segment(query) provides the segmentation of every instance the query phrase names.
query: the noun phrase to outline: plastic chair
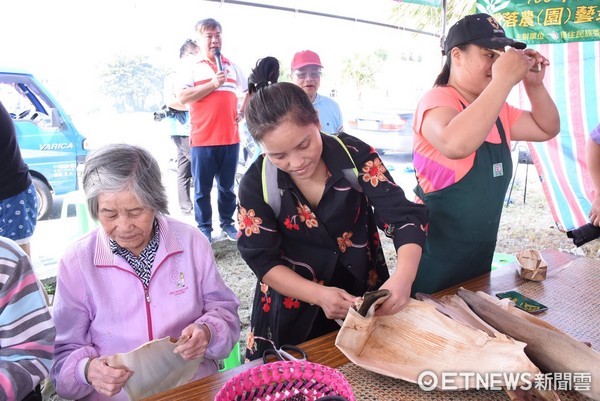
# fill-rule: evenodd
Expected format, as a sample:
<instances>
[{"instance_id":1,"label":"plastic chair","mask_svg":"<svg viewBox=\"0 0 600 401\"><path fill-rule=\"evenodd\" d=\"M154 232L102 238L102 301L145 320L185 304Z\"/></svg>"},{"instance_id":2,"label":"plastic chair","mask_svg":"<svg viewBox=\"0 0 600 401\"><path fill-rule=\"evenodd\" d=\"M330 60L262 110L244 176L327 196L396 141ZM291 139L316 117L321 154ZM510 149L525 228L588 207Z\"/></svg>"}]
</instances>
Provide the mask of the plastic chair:
<instances>
[{"instance_id":1,"label":"plastic chair","mask_svg":"<svg viewBox=\"0 0 600 401\"><path fill-rule=\"evenodd\" d=\"M222 362L223 367L218 370L222 372L236 367L241 365L241 357L240 353L239 340L233 348L229 356L225 359Z\"/></svg>"},{"instance_id":2,"label":"plastic chair","mask_svg":"<svg viewBox=\"0 0 600 401\"><path fill-rule=\"evenodd\" d=\"M83 191L74 191L68 193L63 196L63 201L60 219L67 219L68 217L69 206L72 205L75 207L75 212L77 220L77 229L73 236L74 237L78 237L86 233L99 224L91 218L87 208L87 203Z\"/></svg>"}]
</instances>

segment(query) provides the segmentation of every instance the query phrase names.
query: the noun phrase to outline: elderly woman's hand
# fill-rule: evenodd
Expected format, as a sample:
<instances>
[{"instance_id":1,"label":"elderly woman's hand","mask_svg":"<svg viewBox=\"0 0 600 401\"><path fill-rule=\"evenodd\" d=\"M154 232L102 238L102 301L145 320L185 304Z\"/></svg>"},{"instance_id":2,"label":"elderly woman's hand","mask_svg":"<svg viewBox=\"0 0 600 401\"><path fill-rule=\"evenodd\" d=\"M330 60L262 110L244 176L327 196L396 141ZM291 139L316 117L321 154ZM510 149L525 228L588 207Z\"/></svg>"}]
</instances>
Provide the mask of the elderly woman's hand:
<instances>
[{"instance_id":1,"label":"elderly woman's hand","mask_svg":"<svg viewBox=\"0 0 600 401\"><path fill-rule=\"evenodd\" d=\"M99 357L91 360L87 369L86 379L95 389L99 393L112 396L120 392L127 381L133 374L133 372L119 368L113 368L108 365L105 357Z\"/></svg>"},{"instance_id":2,"label":"elderly woman's hand","mask_svg":"<svg viewBox=\"0 0 600 401\"><path fill-rule=\"evenodd\" d=\"M174 352L179 353L185 361L199 358L204 358L211 336L209 328L204 324L191 324L182 331L181 336L188 338L186 341L179 345L174 350Z\"/></svg>"}]
</instances>

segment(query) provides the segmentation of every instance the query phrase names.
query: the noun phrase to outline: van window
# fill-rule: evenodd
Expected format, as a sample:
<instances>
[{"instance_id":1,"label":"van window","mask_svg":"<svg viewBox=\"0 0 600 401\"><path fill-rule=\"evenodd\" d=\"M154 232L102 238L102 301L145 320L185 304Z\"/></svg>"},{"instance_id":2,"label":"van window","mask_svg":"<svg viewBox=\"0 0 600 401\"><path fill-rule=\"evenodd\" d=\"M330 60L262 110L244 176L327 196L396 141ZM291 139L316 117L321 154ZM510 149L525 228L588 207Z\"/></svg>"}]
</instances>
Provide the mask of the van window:
<instances>
[{"instance_id":1,"label":"van window","mask_svg":"<svg viewBox=\"0 0 600 401\"><path fill-rule=\"evenodd\" d=\"M62 195L78 190L78 173L81 169L87 154L85 139L78 131L69 117L54 98L34 76L25 72L15 71L0 72L0 100L13 118L17 138L22 156L29 169L38 197L38 219L44 219L52 213L54 195Z\"/></svg>"},{"instance_id":2,"label":"van window","mask_svg":"<svg viewBox=\"0 0 600 401\"><path fill-rule=\"evenodd\" d=\"M0 85L0 99L13 119L18 120L25 120L30 121L43 129L48 129L52 127L51 107L47 104L41 96L35 96L28 97L27 95L32 93L32 89L25 83L6 83L2 82ZM32 100L36 103L35 105Z\"/></svg>"}]
</instances>

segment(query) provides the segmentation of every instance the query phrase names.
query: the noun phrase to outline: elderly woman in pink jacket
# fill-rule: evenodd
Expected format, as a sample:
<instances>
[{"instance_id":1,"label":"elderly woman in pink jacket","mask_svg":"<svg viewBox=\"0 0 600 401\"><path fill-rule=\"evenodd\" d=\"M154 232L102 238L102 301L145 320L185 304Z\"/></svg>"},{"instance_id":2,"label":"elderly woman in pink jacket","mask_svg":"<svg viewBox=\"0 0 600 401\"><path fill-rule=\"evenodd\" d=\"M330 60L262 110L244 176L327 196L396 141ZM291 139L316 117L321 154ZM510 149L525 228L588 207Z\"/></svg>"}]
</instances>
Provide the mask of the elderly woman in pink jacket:
<instances>
[{"instance_id":1,"label":"elderly woman in pink jacket","mask_svg":"<svg viewBox=\"0 0 600 401\"><path fill-rule=\"evenodd\" d=\"M237 312L239 301L218 273L210 244L196 228L167 216L167 199L158 164L149 152L139 147L121 144L103 147L89 157L84 170L83 185L91 215L100 222L100 227L77 240L66 252L60 262L57 280L57 290L53 313L57 334L51 377L58 395L64 398L82 400L128 400L123 387L136 372L109 366L110 357L116 353L128 352L149 341L166 337L188 339L174 349L185 360L204 358L192 381L214 373L218 370L216 361L227 357L239 338L240 324Z\"/></svg>"}]
</instances>

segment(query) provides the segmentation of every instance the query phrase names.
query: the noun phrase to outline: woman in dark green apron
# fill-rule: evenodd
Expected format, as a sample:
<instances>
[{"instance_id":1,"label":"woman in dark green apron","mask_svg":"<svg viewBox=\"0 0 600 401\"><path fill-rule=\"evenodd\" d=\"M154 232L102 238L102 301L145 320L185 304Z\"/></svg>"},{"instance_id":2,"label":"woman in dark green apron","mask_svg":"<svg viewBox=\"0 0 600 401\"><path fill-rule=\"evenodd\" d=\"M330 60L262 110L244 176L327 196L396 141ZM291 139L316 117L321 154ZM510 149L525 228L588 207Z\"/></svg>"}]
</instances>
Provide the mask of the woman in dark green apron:
<instances>
[{"instance_id":1,"label":"woman in dark green apron","mask_svg":"<svg viewBox=\"0 0 600 401\"><path fill-rule=\"evenodd\" d=\"M465 177L453 185L425 195L421 187L417 185L416 192L428 207L430 212L430 220L428 230L428 236L415 282L412 288L419 288L420 292L432 293L470 278L478 276L490 270L495 246L504 197L512 174L512 162L511 155L502 126L498 119L498 126L502 139L500 144L484 142L476 153L473 167Z\"/></svg>"},{"instance_id":2,"label":"woman in dark green apron","mask_svg":"<svg viewBox=\"0 0 600 401\"><path fill-rule=\"evenodd\" d=\"M450 28L444 46L446 61L433 89L426 93L420 102L415 115L415 155L414 160L418 183L415 192L429 210L429 224L426 242L412 292L433 293L490 271L505 194L512 174L510 140L541 141L553 138L559 132L559 119L556 107L543 84L543 75L549 61L532 49L524 50L525 44L506 37L503 28L488 14L475 14L464 17ZM507 104L506 100L513 87L522 81L531 105L531 111L520 110Z\"/></svg>"}]
</instances>

